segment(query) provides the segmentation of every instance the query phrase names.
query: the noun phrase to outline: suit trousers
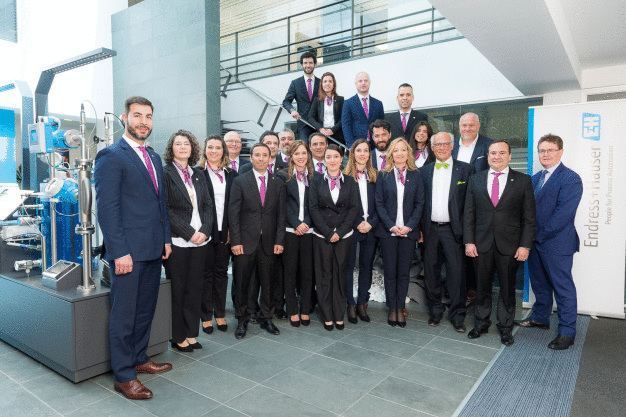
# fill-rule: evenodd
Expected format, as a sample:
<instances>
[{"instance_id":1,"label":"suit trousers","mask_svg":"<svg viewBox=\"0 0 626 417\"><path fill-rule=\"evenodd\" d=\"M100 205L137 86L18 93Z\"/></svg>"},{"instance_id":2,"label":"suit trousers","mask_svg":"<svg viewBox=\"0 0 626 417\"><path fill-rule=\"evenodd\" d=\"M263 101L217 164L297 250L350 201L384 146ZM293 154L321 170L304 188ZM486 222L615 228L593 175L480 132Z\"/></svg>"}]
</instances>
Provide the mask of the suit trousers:
<instances>
[{"instance_id":1,"label":"suit trousers","mask_svg":"<svg viewBox=\"0 0 626 417\"><path fill-rule=\"evenodd\" d=\"M110 296L111 306L109 326L110 332L110 344L111 366L115 376L115 380L119 382L127 382L137 378L135 366L143 364L149 361L146 351L148 346L151 325L155 310L159 291L162 262L160 258L152 261L133 261L133 267L130 273L119 276L115 274L115 262L111 261L111 285Z\"/></svg>"},{"instance_id":2,"label":"suit trousers","mask_svg":"<svg viewBox=\"0 0 626 417\"><path fill-rule=\"evenodd\" d=\"M553 302L553 295L557 305L557 314L559 319L558 334L574 338L576 334L577 304L577 295L571 271L573 262L573 255L560 255L541 252L534 249L530 252L528 263L530 280L536 300L533 306L531 315L532 319L545 324L549 324L549 317L552 312Z\"/></svg>"},{"instance_id":3,"label":"suit trousers","mask_svg":"<svg viewBox=\"0 0 626 417\"><path fill-rule=\"evenodd\" d=\"M338 322L343 321L346 309L345 282L345 271L347 264L348 254L352 239L352 237L341 239L337 242L331 243L322 238L316 236L313 238L314 260L316 283L317 297L322 319L325 322Z\"/></svg>"},{"instance_id":4,"label":"suit trousers","mask_svg":"<svg viewBox=\"0 0 626 417\"><path fill-rule=\"evenodd\" d=\"M309 315L311 303L311 294L313 275L313 234L307 234L298 236L290 232L286 232L284 251L282 255L284 267L284 281L285 297L287 312L288 316L299 314ZM299 289L300 297L300 308L298 308L298 302L295 289Z\"/></svg>"},{"instance_id":5,"label":"suit trousers","mask_svg":"<svg viewBox=\"0 0 626 417\"><path fill-rule=\"evenodd\" d=\"M271 296L272 292L272 288L275 284L275 278L272 274L273 266L275 259L275 255L266 255L260 243L252 253L239 255L234 258L237 266L235 280L237 288L235 299L235 315L239 322L248 322L250 318L249 302L250 298L251 281L254 277L256 272L260 288L260 320L270 320L274 313L274 307Z\"/></svg>"},{"instance_id":6,"label":"suit trousers","mask_svg":"<svg viewBox=\"0 0 626 417\"><path fill-rule=\"evenodd\" d=\"M516 303L515 294L516 274L519 267L519 262L511 255L503 255L498 251L494 242L490 250L483 253L478 253L478 257L474 258L477 280L477 297L475 305L475 327L489 327L491 323L490 317L492 309L492 290L495 273L497 272L500 289L499 292L497 314L498 323L497 326L500 332L505 331L511 331L513 327Z\"/></svg>"},{"instance_id":7,"label":"suit trousers","mask_svg":"<svg viewBox=\"0 0 626 417\"><path fill-rule=\"evenodd\" d=\"M276 285L271 289L273 290L272 297L272 302L274 305L276 310L283 310L285 305L285 298L284 275L284 267L283 254L279 255L276 255L272 273L275 277Z\"/></svg>"},{"instance_id":8,"label":"suit trousers","mask_svg":"<svg viewBox=\"0 0 626 417\"><path fill-rule=\"evenodd\" d=\"M369 291L372 281L372 271L376 244L376 240L373 231L369 231L366 235L364 240L358 241L354 238L350 248L347 267L345 276L346 280L346 297L348 305L365 305L369 299ZM354 284L354 268L356 263L357 249L357 244L359 252L359 266L357 299L355 303L353 288ZM355 231L355 234L360 232Z\"/></svg>"},{"instance_id":9,"label":"suit trousers","mask_svg":"<svg viewBox=\"0 0 626 417\"><path fill-rule=\"evenodd\" d=\"M406 298L408 291L410 268L414 251L416 240L406 237L401 237L392 236L380 239L384 263L383 267L386 298L389 309L404 309Z\"/></svg>"},{"instance_id":10,"label":"suit trousers","mask_svg":"<svg viewBox=\"0 0 626 417\"><path fill-rule=\"evenodd\" d=\"M427 303L430 315L434 317L442 317L445 311L445 307L442 302L443 286L440 271L441 258L445 259L446 269L446 281L450 302L448 317L451 322L465 321L466 311L465 264L464 246L455 239L450 223L443 225L431 222L428 236L424 243L424 262Z\"/></svg>"},{"instance_id":11,"label":"suit trousers","mask_svg":"<svg viewBox=\"0 0 626 417\"><path fill-rule=\"evenodd\" d=\"M179 247L172 244L172 252L169 257L164 263L167 278L171 280L172 298L171 302L172 316L172 342L181 343L187 338L194 338L198 336L201 311L205 263L207 250L206 246L194 247Z\"/></svg>"},{"instance_id":12,"label":"suit trousers","mask_svg":"<svg viewBox=\"0 0 626 417\"><path fill-rule=\"evenodd\" d=\"M220 318L225 318L225 309L228 279L228 264L230 256L230 244L226 244L218 241L210 241L206 246L207 252L204 275L204 280L202 293L201 316L201 321L211 321L213 317Z\"/></svg>"}]
</instances>

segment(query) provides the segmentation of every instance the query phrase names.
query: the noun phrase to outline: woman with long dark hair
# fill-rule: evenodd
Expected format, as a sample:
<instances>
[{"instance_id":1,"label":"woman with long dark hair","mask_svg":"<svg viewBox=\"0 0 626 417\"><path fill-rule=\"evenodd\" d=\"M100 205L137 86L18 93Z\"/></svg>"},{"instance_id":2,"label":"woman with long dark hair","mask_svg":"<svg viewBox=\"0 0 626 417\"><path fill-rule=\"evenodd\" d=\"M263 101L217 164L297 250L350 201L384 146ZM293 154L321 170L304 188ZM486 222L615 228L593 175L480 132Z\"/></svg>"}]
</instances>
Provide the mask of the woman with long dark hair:
<instances>
[{"instance_id":1,"label":"woman with long dark hair","mask_svg":"<svg viewBox=\"0 0 626 417\"><path fill-rule=\"evenodd\" d=\"M341 115L343 107L344 97L337 94L337 84L334 76L331 72L327 72L322 75L319 90L317 96L317 100L314 100L309 109L308 120L318 131L327 136L331 136L341 143L345 143L342 131L341 120Z\"/></svg>"},{"instance_id":2,"label":"woman with long dark hair","mask_svg":"<svg viewBox=\"0 0 626 417\"><path fill-rule=\"evenodd\" d=\"M435 161L435 156L431 148L431 138L433 134L432 128L428 122L424 121L420 121L414 128L409 139L409 144L413 152L416 168L420 168L425 164Z\"/></svg>"}]
</instances>

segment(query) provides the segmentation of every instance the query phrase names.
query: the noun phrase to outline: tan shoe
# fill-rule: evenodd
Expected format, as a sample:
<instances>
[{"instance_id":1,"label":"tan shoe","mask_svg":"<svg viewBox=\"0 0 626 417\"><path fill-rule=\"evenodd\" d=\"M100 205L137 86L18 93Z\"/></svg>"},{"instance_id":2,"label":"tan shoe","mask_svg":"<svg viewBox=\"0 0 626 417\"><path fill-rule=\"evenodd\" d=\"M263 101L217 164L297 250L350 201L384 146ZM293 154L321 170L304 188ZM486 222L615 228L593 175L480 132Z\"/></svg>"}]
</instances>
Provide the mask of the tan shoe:
<instances>
[{"instance_id":1,"label":"tan shoe","mask_svg":"<svg viewBox=\"0 0 626 417\"><path fill-rule=\"evenodd\" d=\"M121 392L124 396L130 399L134 400L145 399L149 399L153 397L153 393L146 387L137 379L122 383L115 381L114 386L115 391Z\"/></svg>"},{"instance_id":2,"label":"tan shoe","mask_svg":"<svg viewBox=\"0 0 626 417\"><path fill-rule=\"evenodd\" d=\"M144 364L136 366L136 373L144 373L155 374L168 371L172 369L172 365L168 363L155 363L150 360Z\"/></svg>"}]
</instances>

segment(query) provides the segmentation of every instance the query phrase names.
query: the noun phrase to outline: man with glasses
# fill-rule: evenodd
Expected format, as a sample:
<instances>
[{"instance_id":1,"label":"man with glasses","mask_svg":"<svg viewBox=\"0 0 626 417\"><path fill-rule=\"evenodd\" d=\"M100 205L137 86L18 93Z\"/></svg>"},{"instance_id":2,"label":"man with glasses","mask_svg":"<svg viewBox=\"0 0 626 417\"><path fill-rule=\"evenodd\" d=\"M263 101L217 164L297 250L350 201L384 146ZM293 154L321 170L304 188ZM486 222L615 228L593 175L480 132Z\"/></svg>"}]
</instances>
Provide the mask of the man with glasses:
<instances>
[{"instance_id":1,"label":"man with glasses","mask_svg":"<svg viewBox=\"0 0 626 417\"><path fill-rule=\"evenodd\" d=\"M473 166L452 158L453 136L445 131L432 136L431 145L437 161L422 166L420 171L424 180L425 194L424 212L422 218L422 227L425 250L424 262L427 303L430 317L427 323L431 326L438 326L446 309L442 302L443 288L440 265L445 261L446 266L446 283L450 299L448 317L453 327L458 332L463 333L467 330L464 323L466 313L463 232L463 216L467 184L471 175L476 172Z\"/></svg>"},{"instance_id":2,"label":"man with glasses","mask_svg":"<svg viewBox=\"0 0 626 417\"><path fill-rule=\"evenodd\" d=\"M228 155L230 159L229 167L237 172L239 172L242 167L251 163L248 158L240 158L240 153L242 149L242 144L241 139L238 133L234 131L229 131L224 135L224 139L227 146L228 151ZM203 150L204 153L207 150Z\"/></svg>"}]
</instances>

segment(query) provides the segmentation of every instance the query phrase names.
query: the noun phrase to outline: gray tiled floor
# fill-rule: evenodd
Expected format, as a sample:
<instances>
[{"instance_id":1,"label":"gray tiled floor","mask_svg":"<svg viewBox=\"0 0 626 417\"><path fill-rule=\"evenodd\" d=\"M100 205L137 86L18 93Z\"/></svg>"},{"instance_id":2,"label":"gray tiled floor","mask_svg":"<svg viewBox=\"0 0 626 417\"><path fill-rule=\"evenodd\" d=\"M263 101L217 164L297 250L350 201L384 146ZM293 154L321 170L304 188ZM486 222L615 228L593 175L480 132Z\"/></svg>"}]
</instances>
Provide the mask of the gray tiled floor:
<instances>
[{"instance_id":1,"label":"gray tiled floor","mask_svg":"<svg viewBox=\"0 0 626 417\"><path fill-rule=\"evenodd\" d=\"M155 393L150 401L130 401L113 391L111 372L78 384L72 383L10 346L0 341L0 415L147 416L185 415L198 416L338 416L448 416L453 413L501 346L495 326L487 335L472 341L463 334L456 333L446 321L436 328L426 325L427 315L423 307L415 303L408 304L410 313L406 329L386 325L387 315L383 304L369 303L371 323L346 324L346 330L327 332L314 317L309 327L292 328L286 320L275 320L282 333L273 337L252 324L245 340L237 341L233 335L235 321L229 320L229 333L215 332L211 335L200 333L199 340L205 348L186 355L170 350L154 357L154 361L166 361L174 364L174 370L158 376L141 375L140 379ZM232 309L226 313L232 317Z\"/></svg>"}]
</instances>

